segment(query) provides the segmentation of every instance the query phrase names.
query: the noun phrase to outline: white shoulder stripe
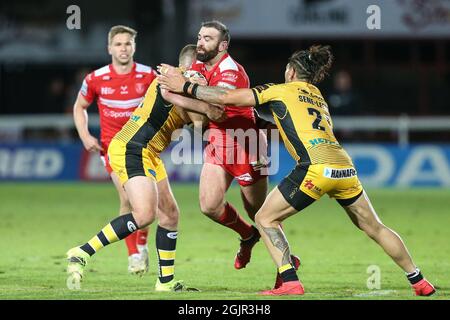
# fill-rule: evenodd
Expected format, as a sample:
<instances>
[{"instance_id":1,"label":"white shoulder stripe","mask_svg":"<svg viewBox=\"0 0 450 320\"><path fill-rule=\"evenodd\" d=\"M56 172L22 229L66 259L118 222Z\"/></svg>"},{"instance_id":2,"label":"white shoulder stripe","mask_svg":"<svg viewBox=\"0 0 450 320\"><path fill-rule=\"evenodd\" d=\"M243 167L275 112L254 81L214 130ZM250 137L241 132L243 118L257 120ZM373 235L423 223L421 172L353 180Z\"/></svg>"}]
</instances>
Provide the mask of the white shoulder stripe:
<instances>
[{"instance_id":1,"label":"white shoulder stripe","mask_svg":"<svg viewBox=\"0 0 450 320\"><path fill-rule=\"evenodd\" d=\"M152 69L151 67L147 66L142 64L136 63L136 72L151 73Z\"/></svg>"},{"instance_id":2,"label":"white shoulder stripe","mask_svg":"<svg viewBox=\"0 0 450 320\"><path fill-rule=\"evenodd\" d=\"M219 65L220 72L222 72L226 70L232 70L239 71L239 69L237 65L234 61L229 55L227 58L222 61Z\"/></svg>"},{"instance_id":3,"label":"white shoulder stripe","mask_svg":"<svg viewBox=\"0 0 450 320\"><path fill-rule=\"evenodd\" d=\"M94 72L94 76L100 76L106 74L110 72L109 65L107 65L103 67L98 69Z\"/></svg>"},{"instance_id":4,"label":"white shoulder stripe","mask_svg":"<svg viewBox=\"0 0 450 320\"><path fill-rule=\"evenodd\" d=\"M107 99L100 97L99 102L107 107L121 109L127 109L136 107L140 104L144 97L134 99L124 100L119 100Z\"/></svg>"}]
</instances>

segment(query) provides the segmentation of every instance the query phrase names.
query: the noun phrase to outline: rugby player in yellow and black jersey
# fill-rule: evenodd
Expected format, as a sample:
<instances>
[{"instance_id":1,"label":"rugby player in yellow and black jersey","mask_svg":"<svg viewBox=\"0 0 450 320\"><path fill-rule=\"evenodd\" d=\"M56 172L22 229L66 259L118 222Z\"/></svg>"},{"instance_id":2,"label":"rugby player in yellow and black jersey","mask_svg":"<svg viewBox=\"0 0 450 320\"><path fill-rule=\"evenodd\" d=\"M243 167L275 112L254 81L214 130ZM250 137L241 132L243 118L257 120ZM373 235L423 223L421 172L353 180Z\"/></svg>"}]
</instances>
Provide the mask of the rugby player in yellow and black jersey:
<instances>
[{"instance_id":1,"label":"rugby player in yellow and black jersey","mask_svg":"<svg viewBox=\"0 0 450 320\"><path fill-rule=\"evenodd\" d=\"M156 233L156 245L158 257L159 275L155 285L155 291L179 291L188 289L183 282L174 279L174 270L179 210L170 187L164 165L160 158L160 154L171 142L172 133L190 121L190 115L183 109L207 115L210 120L217 121L223 120L224 111L220 107L212 106L205 102L182 96L161 89L156 79L150 86L141 105L135 109L129 120L115 136L111 142L108 149L109 162L113 170L119 178L130 201L132 211L113 220L108 224L96 235L84 245L73 248L67 252L69 281L77 282L81 281L86 264L91 256L107 245L125 238L137 229L146 227L158 217L158 225ZM196 45L189 45L181 50L179 61L184 62L185 68L189 67L196 56Z\"/></svg>"},{"instance_id":2,"label":"rugby player in yellow and black jersey","mask_svg":"<svg viewBox=\"0 0 450 320\"><path fill-rule=\"evenodd\" d=\"M183 92L210 103L223 105L252 106L267 104L270 108L279 131L290 154L297 162L296 166L268 196L263 205L256 215L255 221L267 248L278 268L284 283L280 288L260 292L264 295L304 295L304 288L298 277L291 261L288 241L279 225L283 220L305 208L325 194L335 198L345 210L355 225L381 246L388 255L405 271L406 275L417 295L432 295L435 291L433 285L426 280L413 262L403 242L397 233L382 224L360 182L351 159L336 139L332 130L333 126L328 107L319 90L315 85L325 78L332 64L333 57L328 46L312 46L307 50L297 51L289 58L285 73L285 84L268 84L249 89L240 89L232 90L220 87L208 87L192 84L174 71L173 67L162 65L168 71L158 77L161 86L174 92Z\"/></svg>"}]
</instances>

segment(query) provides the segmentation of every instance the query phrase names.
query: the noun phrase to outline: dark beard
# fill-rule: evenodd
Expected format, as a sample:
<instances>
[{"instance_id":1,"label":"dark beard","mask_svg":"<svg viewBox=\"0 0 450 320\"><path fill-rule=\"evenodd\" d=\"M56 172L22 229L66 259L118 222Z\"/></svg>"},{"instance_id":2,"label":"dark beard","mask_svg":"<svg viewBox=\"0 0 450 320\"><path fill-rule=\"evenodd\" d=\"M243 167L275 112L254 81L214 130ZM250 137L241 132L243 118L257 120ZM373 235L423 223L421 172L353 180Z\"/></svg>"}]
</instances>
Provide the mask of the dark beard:
<instances>
[{"instance_id":1,"label":"dark beard","mask_svg":"<svg viewBox=\"0 0 450 320\"><path fill-rule=\"evenodd\" d=\"M197 51L197 57L196 55L197 60L198 60L204 63L207 62L216 57L219 51L219 45L218 45L212 50L208 51L204 50L206 51L203 53L198 53Z\"/></svg>"}]
</instances>

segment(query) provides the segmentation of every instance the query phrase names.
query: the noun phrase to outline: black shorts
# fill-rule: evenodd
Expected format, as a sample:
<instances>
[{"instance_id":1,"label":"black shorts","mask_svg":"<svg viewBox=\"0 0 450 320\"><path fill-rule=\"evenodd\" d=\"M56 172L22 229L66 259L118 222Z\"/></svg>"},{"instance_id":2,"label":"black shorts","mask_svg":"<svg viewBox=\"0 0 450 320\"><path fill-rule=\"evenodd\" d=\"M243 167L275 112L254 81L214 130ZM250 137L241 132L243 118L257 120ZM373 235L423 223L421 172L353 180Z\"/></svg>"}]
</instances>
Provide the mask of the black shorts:
<instances>
[{"instance_id":1,"label":"black shorts","mask_svg":"<svg viewBox=\"0 0 450 320\"><path fill-rule=\"evenodd\" d=\"M300 189L300 187L308 171L309 166L296 166L281 182L278 186L279 190L287 202L294 208L299 211L300 211L312 204L316 199L309 196Z\"/></svg>"}]
</instances>

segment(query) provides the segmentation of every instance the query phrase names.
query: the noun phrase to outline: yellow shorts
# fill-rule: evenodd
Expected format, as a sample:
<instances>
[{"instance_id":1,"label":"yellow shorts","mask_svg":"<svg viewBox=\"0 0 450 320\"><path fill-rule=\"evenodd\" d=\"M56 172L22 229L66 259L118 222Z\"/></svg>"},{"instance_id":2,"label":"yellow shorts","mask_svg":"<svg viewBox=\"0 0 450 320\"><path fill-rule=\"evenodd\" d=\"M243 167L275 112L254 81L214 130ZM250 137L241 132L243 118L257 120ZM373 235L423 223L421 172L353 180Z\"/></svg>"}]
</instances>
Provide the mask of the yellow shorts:
<instances>
[{"instance_id":1,"label":"yellow shorts","mask_svg":"<svg viewBox=\"0 0 450 320\"><path fill-rule=\"evenodd\" d=\"M136 144L130 143L127 144L119 140L113 139L110 144L108 150L108 156L110 165L113 170L118 176L122 185L123 185L131 178L137 176L146 176L151 178L158 182L168 177L164 164L158 154L148 149Z\"/></svg>"},{"instance_id":2,"label":"yellow shorts","mask_svg":"<svg viewBox=\"0 0 450 320\"><path fill-rule=\"evenodd\" d=\"M349 205L355 201L364 190L357 176L356 169L350 165L345 166L341 165L327 164L317 164L306 166L296 166L292 172L281 181L278 188L288 203L298 210L301 210L319 198L326 194L335 199L342 205Z\"/></svg>"}]
</instances>

